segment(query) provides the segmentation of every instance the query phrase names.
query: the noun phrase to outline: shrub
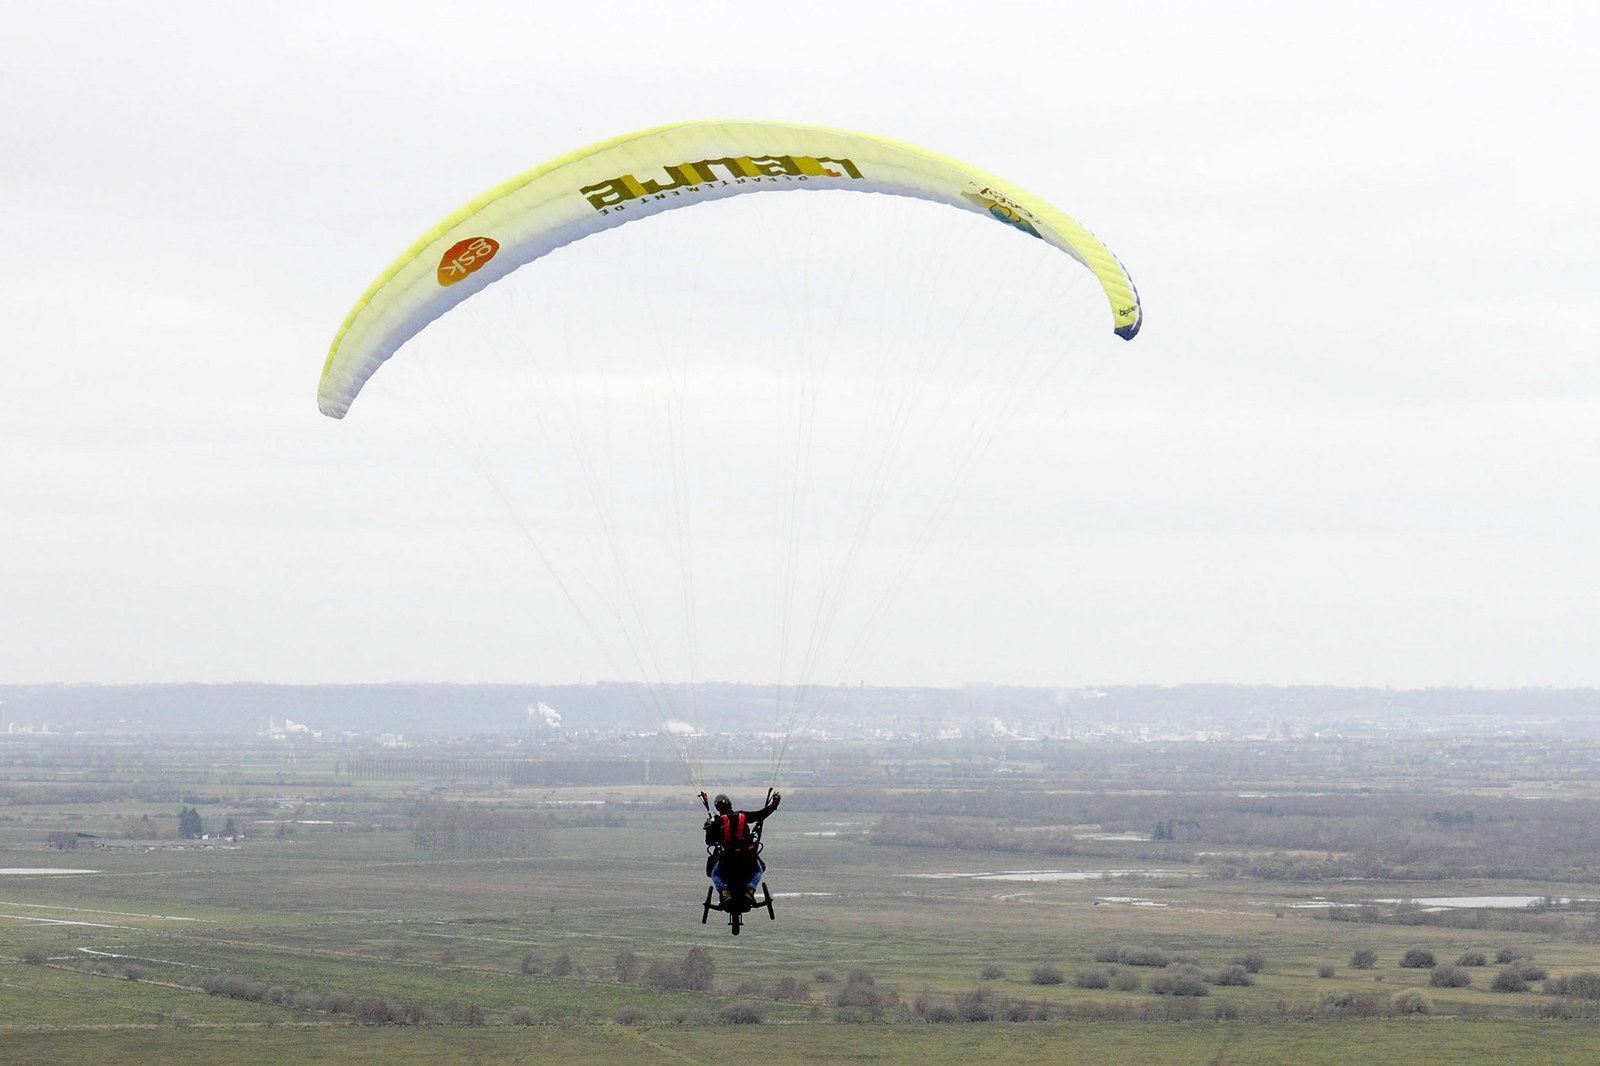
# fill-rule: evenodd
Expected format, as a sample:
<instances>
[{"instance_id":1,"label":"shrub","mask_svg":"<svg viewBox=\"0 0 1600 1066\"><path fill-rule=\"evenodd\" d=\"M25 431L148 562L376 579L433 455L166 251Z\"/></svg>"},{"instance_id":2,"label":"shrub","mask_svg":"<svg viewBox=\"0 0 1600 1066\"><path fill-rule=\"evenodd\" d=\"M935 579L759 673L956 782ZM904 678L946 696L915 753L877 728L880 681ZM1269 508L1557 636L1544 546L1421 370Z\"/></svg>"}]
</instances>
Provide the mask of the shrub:
<instances>
[{"instance_id":1,"label":"shrub","mask_svg":"<svg viewBox=\"0 0 1600 1066\"><path fill-rule=\"evenodd\" d=\"M563 952L551 966L549 972L549 976L564 977L574 975L575 965L569 953Z\"/></svg>"},{"instance_id":2,"label":"shrub","mask_svg":"<svg viewBox=\"0 0 1600 1066\"><path fill-rule=\"evenodd\" d=\"M1429 986L1437 988L1454 988L1471 986L1471 975L1464 969L1453 966L1434 966L1431 971L1429 979Z\"/></svg>"},{"instance_id":3,"label":"shrub","mask_svg":"<svg viewBox=\"0 0 1600 1066\"><path fill-rule=\"evenodd\" d=\"M1377 997L1369 993L1332 992L1325 995L1322 1000L1322 1007L1328 1012L1354 1017L1377 1017L1381 1012L1381 1004Z\"/></svg>"},{"instance_id":4,"label":"shrub","mask_svg":"<svg viewBox=\"0 0 1600 1066\"><path fill-rule=\"evenodd\" d=\"M1581 972L1546 981L1545 994L1568 996L1590 1000L1600 1000L1600 973L1588 972Z\"/></svg>"},{"instance_id":5,"label":"shrub","mask_svg":"<svg viewBox=\"0 0 1600 1066\"><path fill-rule=\"evenodd\" d=\"M124 967L123 975L126 979L132 981L138 981L144 978L147 972L144 966L136 964L130 964Z\"/></svg>"},{"instance_id":6,"label":"shrub","mask_svg":"<svg viewBox=\"0 0 1600 1066\"><path fill-rule=\"evenodd\" d=\"M812 998L810 983L802 979L791 976L785 976L779 978L775 983L770 994L772 999L781 1001L800 1002L807 1002Z\"/></svg>"},{"instance_id":7,"label":"shrub","mask_svg":"<svg viewBox=\"0 0 1600 1066\"><path fill-rule=\"evenodd\" d=\"M714 968L709 952L699 946L689 950L682 961L673 964L664 960L653 960L646 969L641 980L646 985L657 988L708 991L711 987L714 977Z\"/></svg>"},{"instance_id":8,"label":"shrub","mask_svg":"<svg viewBox=\"0 0 1600 1066\"><path fill-rule=\"evenodd\" d=\"M915 999L912 1006L913 1012L923 1020L932 1023L954 1023L957 1019L956 1012L950 1004L936 998L930 993L924 992Z\"/></svg>"},{"instance_id":9,"label":"shrub","mask_svg":"<svg viewBox=\"0 0 1600 1066\"><path fill-rule=\"evenodd\" d=\"M1377 952L1371 949L1360 949L1353 953L1349 965L1354 969L1372 969L1377 963Z\"/></svg>"},{"instance_id":10,"label":"shrub","mask_svg":"<svg viewBox=\"0 0 1600 1066\"><path fill-rule=\"evenodd\" d=\"M521 1006L513 1008L509 1014L509 1021L512 1026L530 1026L534 1024L534 1014L530 1007Z\"/></svg>"},{"instance_id":11,"label":"shrub","mask_svg":"<svg viewBox=\"0 0 1600 1066\"><path fill-rule=\"evenodd\" d=\"M1318 965L1315 972L1318 978L1331 978L1335 975L1336 969L1333 964L1326 963Z\"/></svg>"},{"instance_id":12,"label":"shrub","mask_svg":"<svg viewBox=\"0 0 1600 1066\"><path fill-rule=\"evenodd\" d=\"M1064 979L1062 972L1058 967L1052 964L1042 964L1034 967L1030 975L1030 982L1037 985L1054 985L1061 984Z\"/></svg>"},{"instance_id":13,"label":"shrub","mask_svg":"<svg viewBox=\"0 0 1600 1066\"><path fill-rule=\"evenodd\" d=\"M1546 980L1549 976L1547 968L1530 961L1522 961L1511 965L1525 981L1533 982Z\"/></svg>"},{"instance_id":14,"label":"shrub","mask_svg":"<svg viewBox=\"0 0 1600 1066\"><path fill-rule=\"evenodd\" d=\"M1040 1020L1047 1020L1049 1013L1045 1004L1041 1003L1036 1005L1024 1001L1007 999L1000 1005L1000 1016L1009 1022L1022 1022Z\"/></svg>"},{"instance_id":15,"label":"shrub","mask_svg":"<svg viewBox=\"0 0 1600 1066\"><path fill-rule=\"evenodd\" d=\"M1168 953L1160 949L1141 946L1125 946L1118 949L1116 957L1113 961L1128 965L1158 967L1165 967L1171 964L1173 960Z\"/></svg>"},{"instance_id":16,"label":"shrub","mask_svg":"<svg viewBox=\"0 0 1600 1066\"><path fill-rule=\"evenodd\" d=\"M759 1003L748 1001L740 1001L723 1006L717 1012L717 1018L720 1023L733 1025L760 1024L765 1020L765 1008Z\"/></svg>"},{"instance_id":17,"label":"shrub","mask_svg":"<svg viewBox=\"0 0 1600 1066\"><path fill-rule=\"evenodd\" d=\"M1566 1020L1581 1019L1592 1021L1600 1017L1600 1010L1594 1002L1584 1000L1556 999L1542 1004L1527 1012L1535 1017Z\"/></svg>"},{"instance_id":18,"label":"shrub","mask_svg":"<svg viewBox=\"0 0 1600 1066\"><path fill-rule=\"evenodd\" d=\"M1176 964L1149 978L1148 988L1151 993L1158 995L1187 996L1209 996L1209 987L1205 984L1204 976L1198 968L1184 964Z\"/></svg>"},{"instance_id":19,"label":"shrub","mask_svg":"<svg viewBox=\"0 0 1600 1066\"><path fill-rule=\"evenodd\" d=\"M1497 973L1490 986L1493 991L1507 993L1518 993L1527 991L1529 984L1515 967L1507 967L1502 969Z\"/></svg>"},{"instance_id":20,"label":"shrub","mask_svg":"<svg viewBox=\"0 0 1600 1066\"><path fill-rule=\"evenodd\" d=\"M617 1012L614 1019L619 1025L630 1026L639 1024L645 1020L646 1016L644 1011L636 1007L624 1007Z\"/></svg>"},{"instance_id":21,"label":"shrub","mask_svg":"<svg viewBox=\"0 0 1600 1066\"><path fill-rule=\"evenodd\" d=\"M520 966L520 973L527 975L543 974L544 970L543 960L533 953L528 953L523 956Z\"/></svg>"},{"instance_id":22,"label":"shrub","mask_svg":"<svg viewBox=\"0 0 1600 1066\"><path fill-rule=\"evenodd\" d=\"M1426 948L1414 947L1407 950L1403 955L1399 965L1404 968L1431 968L1437 965L1434 953Z\"/></svg>"},{"instance_id":23,"label":"shrub","mask_svg":"<svg viewBox=\"0 0 1600 1066\"><path fill-rule=\"evenodd\" d=\"M958 994L954 1004L954 1013L960 1021L971 1023L991 1022L995 1019L997 1012L996 997L991 989L980 987L968 993Z\"/></svg>"},{"instance_id":24,"label":"shrub","mask_svg":"<svg viewBox=\"0 0 1600 1066\"><path fill-rule=\"evenodd\" d=\"M30 965L43 965L47 959L45 952L35 949L30 949L23 952L22 957L23 962Z\"/></svg>"},{"instance_id":25,"label":"shrub","mask_svg":"<svg viewBox=\"0 0 1600 1066\"><path fill-rule=\"evenodd\" d=\"M643 984L654 988L665 989L681 987L682 976L679 968L664 960L651 960L644 972L641 979Z\"/></svg>"},{"instance_id":26,"label":"shrub","mask_svg":"<svg viewBox=\"0 0 1600 1066\"><path fill-rule=\"evenodd\" d=\"M1171 984L1169 994L1175 996L1201 997L1210 995L1210 990L1201 976L1184 974L1174 978Z\"/></svg>"},{"instance_id":27,"label":"shrub","mask_svg":"<svg viewBox=\"0 0 1600 1066\"><path fill-rule=\"evenodd\" d=\"M202 978L200 983L202 990L209 994L253 1002L265 1001L270 987L261 982L256 982L233 974L215 973ZM318 1002L313 1009L337 1011L335 1006Z\"/></svg>"},{"instance_id":28,"label":"shrub","mask_svg":"<svg viewBox=\"0 0 1600 1066\"><path fill-rule=\"evenodd\" d=\"M867 971L858 968L852 971L835 997L835 1005L874 1019L898 1007L900 1001L894 993L877 987L873 978Z\"/></svg>"},{"instance_id":29,"label":"shrub","mask_svg":"<svg viewBox=\"0 0 1600 1066\"><path fill-rule=\"evenodd\" d=\"M1249 986L1255 984L1255 979L1252 974L1245 966L1237 964L1231 964L1221 968L1211 979L1213 984L1221 986Z\"/></svg>"},{"instance_id":30,"label":"shrub","mask_svg":"<svg viewBox=\"0 0 1600 1066\"><path fill-rule=\"evenodd\" d=\"M1129 992L1139 990L1142 985L1142 980L1138 974L1131 972L1120 972L1111 976L1111 988L1117 991Z\"/></svg>"},{"instance_id":31,"label":"shrub","mask_svg":"<svg viewBox=\"0 0 1600 1066\"><path fill-rule=\"evenodd\" d=\"M1231 1000L1219 1000L1213 1005L1212 1016L1215 1020L1238 1020L1242 1015L1242 1011L1238 1004Z\"/></svg>"},{"instance_id":32,"label":"shrub","mask_svg":"<svg viewBox=\"0 0 1600 1066\"><path fill-rule=\"evenodd\" d=\"M456 956L454 952L448 948L439 952L436 957L438 962L443 965L453 965L456 961Z\"/></svg>"},{"instance_id":33,"label":"shrub","mask_svg":"<svg viewBox=\"0 0 1600 1066\"><path fill-rule=\"evenodd\" d=\"M1005 971L999 964L993 963L985 963L980 970L980 978L983 980L996 980L1003 979L1005 975Z\"/></svg>"},{"instance_id":34,"label":"shrub","mask_svg":"<svg viewBox=\"0 0 1600 1066\"><path fill-rule=\"evenodd\" d=\"M1487 957L1484 952L1476 950L1468 950L1457 960L1456 965L1466 967L1483 967L1487 965Z\"/></svg>"},{"instance_id":35,"label":"shrub","mask_svg":"<svg viewBox=\"0 0 1600 1066\"><path fill-rule=\"evenodd\" d=\"M1396 1014L1430 1014L1432 1009L1432 1003L1425 994L1416 989L1408 989L1396 994L1389 1003Z\"/></svg>"},{"instance_id":36,"label":"shrub","mask_svg":"<svg viewBox=\"0 0 1600 1066\"><path fill-rule=\"evenodd\" d=\"M1102 969L1086 968L1077 971L1074 978L1074 985L1081 989L1107 989L1110 985L1110 975Z\"/></svg>"},{"instance_id":37,"label":"shrub","mask_svg":"<svg viewBox=\"0 0 1600 1066\"><path fill-rule=\"evenodd\" d=\"M1531 953L1523 949L1511 948L1502 948L1497 952L1494 962L1499 965L1505 965L1522 960L1531 958Z\"/></svg>"},{"instance_id":38,"label":"shrub","mask_svg":"<svg viewBox=\"0 0 1600 1066\"><path fill-rule=\"evenodd\" d=\"M387 1000L372 998L358 1001L354 1006L352 1013L355 1019L362 1024L372 1025L387 1024L395 1020Z\"/></svg>"},{"instance_id":39,"label":"shrub","mask_svg":"<svg viewBox=\"0 0 1600 1066\"><path fill-rule=\"evenodd\" d=\"M482 1007L477 1004L464 1001L452 1001L444 1006L443 1011L444 1017L450 1024L472 1026L482 1026L485 1021L485 1013Z\"/></svg>"},{"instance_id":40,"label":"shrub","mask_svg":"<svg viewBox=\"0 0 1600 1066\"><path fill-rule=\"evenodd\" d=\"M1113 946L1111 947L1104 947L1096 950L1093 955L1094 961L1105 963L1114 963L1119 961L1120 948Z\"/></svg>"},{"instance_id":41,"label":"shrub","mask_svg":"<svg viewBox=\"0 0 1600 1066\"><path fill-rule=\"evenodd\" d=\"M1230 960L1230 965L1241 967L1251 974L1260 973L1265 969L1266 961L1264 953L1257 951L1251 951L1239 955Z\"/></svg>"},{"instance_id":42,"label":"shrub","mask_svg":"<svg viewBox=\"0 0 1600 1066\"><path fill-rule=\"evenodd\" d=\"M817 969L813 975L813 979L816 983L823 984L834 983L837 979L836 975L829 970L825 969Z\"/></svg>"},{"instance_id":43,"label":"shrub","mask_svg":"<svg viewBox=\"0 0 1600 1066\"><path fill-rule=\"evenodd\" d=\"M631 983L637 978L640 967L638 957L630 950L625 949L616 955L614 962L614 972L617 981L623 983Z\"/></svg>"}]
</instances>

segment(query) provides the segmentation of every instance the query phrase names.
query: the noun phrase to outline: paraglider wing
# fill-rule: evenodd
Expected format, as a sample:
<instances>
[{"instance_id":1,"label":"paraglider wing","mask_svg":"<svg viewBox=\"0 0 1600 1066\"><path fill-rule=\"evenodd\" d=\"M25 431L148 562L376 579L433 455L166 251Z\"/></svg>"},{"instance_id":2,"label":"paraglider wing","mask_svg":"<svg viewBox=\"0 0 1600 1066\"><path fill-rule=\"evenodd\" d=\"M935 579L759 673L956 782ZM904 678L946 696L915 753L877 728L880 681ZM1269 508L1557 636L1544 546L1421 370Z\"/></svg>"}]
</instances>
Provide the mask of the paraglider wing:
<instances>
[{"instance_id":1,"label":"paraglider wing","mask_svg":"<svg viewBox=\"0 0 1600 1066\"><path fill-rule=\"evenodd\" d=\"M1130 340L1140 330L1142 314L1132 280L1109 250L1073 219L1016 186L953 159L886 138L817 126L749 121L708 121L667 126L625 135L554 159L487 191L434 226L389 266L350 311L332 344L319 384L318 406L325 415L342 418L369 377L408 340L447 310L524 264L589 235L660 212L749 192L815 189L853 190L915 197L989 215L1072 256L1095 274L1111 303L1116 334Z\"/></svg>"}]
</instances>

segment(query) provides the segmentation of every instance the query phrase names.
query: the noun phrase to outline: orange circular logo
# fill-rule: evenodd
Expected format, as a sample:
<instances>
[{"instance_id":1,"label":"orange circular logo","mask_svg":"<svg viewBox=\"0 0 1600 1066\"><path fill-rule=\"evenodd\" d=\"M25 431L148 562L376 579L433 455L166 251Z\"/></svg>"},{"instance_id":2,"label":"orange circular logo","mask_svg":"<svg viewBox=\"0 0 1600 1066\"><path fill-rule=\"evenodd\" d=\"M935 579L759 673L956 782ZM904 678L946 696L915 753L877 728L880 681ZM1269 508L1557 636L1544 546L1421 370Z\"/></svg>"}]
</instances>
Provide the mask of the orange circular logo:
<instances>
[{"instance_id":1,"label":"orange circular logo","mask_svg":"<svg viewBox=\"0 0 1600 1066\"><path fill-rule=\"evenodd\" d=\"M480 268L495 256L500 246L498 242L486 236L479 236L461 240L447 250L441 260L437 270L438 283L442 286L448 286L462 280Z\"/></svg>"}]
</instances>

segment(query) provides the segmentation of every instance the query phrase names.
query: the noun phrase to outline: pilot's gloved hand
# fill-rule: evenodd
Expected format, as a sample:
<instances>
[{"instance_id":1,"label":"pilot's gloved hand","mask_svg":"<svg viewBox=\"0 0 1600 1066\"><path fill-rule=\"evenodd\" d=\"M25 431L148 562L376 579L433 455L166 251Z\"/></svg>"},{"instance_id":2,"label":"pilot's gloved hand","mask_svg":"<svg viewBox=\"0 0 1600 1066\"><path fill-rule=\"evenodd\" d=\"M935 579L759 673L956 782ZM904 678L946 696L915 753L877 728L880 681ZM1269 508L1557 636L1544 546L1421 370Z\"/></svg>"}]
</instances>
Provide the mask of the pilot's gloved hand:
<instances>
[{"instance_id":1,"label":"pilot's gloved hand","mask_svg":"<svg viewBox=\"0 0 1600 1066\"><path fill-rule=\"evenodd\" d=\"M776 806L781 803L782 796L781 792L775 790L772 794L772 801L775 807Z\"/></svg>"}]
</instances>

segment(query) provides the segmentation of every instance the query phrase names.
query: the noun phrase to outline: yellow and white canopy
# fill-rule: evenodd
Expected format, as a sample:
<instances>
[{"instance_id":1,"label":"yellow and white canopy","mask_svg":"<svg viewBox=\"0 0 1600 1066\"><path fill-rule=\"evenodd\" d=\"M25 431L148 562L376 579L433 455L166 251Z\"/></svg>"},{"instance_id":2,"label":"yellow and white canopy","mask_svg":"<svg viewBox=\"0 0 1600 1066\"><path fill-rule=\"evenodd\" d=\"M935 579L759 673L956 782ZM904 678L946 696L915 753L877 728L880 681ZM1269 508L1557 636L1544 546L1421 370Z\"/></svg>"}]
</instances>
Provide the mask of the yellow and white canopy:
<instances>
[{"instance_id":1,"label":"yellow and white canopy","mask_svg":"<svg viewBox=\"0 0 1600 1066\"><path fill-rule=\"evenodd\" d=\"M749 192L816 189L850 190L908 196L987 214L1072 256L1095 274L1111 303L1116 334L1131 340L1141 327L1142 314L1133 282L1112 253L1086 229L1048 203L1001 179L948 157L880 136L809 125L733 120L677 124L629 134L558 157L485 192L431 228L384 271L351 310L334 339L319 382L318 401L323 414L342 418L367 380L403 344L446 311L522 265L584 237L655 213Z\"/></svg>"}]
</instances>

